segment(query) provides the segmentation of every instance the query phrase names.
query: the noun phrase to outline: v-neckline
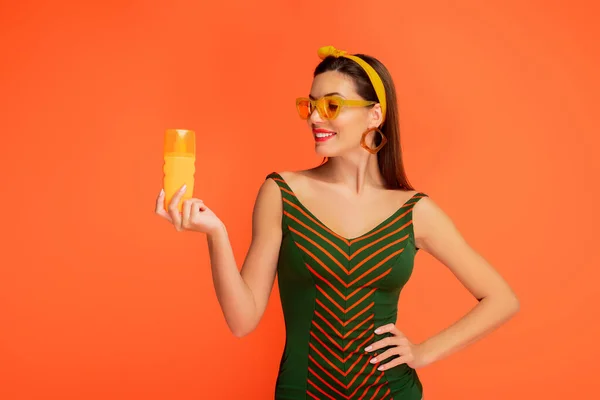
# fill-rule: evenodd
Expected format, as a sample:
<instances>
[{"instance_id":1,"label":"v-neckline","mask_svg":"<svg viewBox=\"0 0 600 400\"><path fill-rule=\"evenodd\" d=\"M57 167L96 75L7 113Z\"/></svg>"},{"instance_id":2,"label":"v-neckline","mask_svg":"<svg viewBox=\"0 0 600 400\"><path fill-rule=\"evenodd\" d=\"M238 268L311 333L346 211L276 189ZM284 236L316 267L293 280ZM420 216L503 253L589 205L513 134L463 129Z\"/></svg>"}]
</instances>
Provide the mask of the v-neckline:
<instances>
[{"instance_id":1,"label":"v-neckline","mask_svg":"<svg viewBox=\"0 0 600 400\"><path fill-rule=\"evenodd\" d=\"M287 182L279 173L275 173L279 179L283 182L289 191L293 196L296 202L306 213L323 227L334 235L346 242L350 245L354 242L367 236L376 231L393 219L398 215L419 192L417 192L408 199L396 210L389 216L364 233L352 238L348 238L338 233L332 229L303 204L294 191Z\"/></svg>"}]
</instances>

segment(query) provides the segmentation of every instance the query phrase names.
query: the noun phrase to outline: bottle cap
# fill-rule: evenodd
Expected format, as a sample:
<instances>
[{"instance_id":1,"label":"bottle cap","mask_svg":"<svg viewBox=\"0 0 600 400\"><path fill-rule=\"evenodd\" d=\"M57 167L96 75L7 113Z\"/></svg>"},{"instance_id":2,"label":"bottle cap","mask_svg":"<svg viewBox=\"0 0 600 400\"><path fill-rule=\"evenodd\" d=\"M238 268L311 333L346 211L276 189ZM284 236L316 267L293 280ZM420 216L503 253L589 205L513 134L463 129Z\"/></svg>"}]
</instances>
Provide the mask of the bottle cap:
<instances>
[{"instance_id":1,"label":"bottle cap","mask_svg":"<svg viewBox=\"0 0 600 400\"><path fill-rule=\"evenodd\" d=\"M171 154L189 156L195 156L196 151L195 140L195 131L184 129L168 129L165 131L164 142L164 154Z\"/></svg>"}]
</instances>

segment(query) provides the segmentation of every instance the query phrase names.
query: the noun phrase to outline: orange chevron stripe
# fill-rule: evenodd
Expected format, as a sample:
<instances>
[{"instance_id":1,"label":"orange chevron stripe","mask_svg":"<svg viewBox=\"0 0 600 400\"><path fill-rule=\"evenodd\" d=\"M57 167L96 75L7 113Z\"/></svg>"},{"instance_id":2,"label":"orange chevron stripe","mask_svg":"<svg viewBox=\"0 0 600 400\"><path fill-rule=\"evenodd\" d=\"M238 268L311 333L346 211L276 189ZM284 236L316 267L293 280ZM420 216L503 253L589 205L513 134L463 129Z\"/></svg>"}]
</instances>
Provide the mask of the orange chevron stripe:
<instances>
[{"instance_id":1,"label":"orange chevron stripe","mask_svg":"<svg viewBox=\"0 0 600 400\"><path fill-rule=\"evenodd\" d=\"M360 400L362 400L366 395L371 387L375 386L379 381L382 378L383 374L380 374L374 382L370 385L366 387L363 393L359 399Z\"/></svg>"},{"instance_id":2,"label":"orange chevron stripe","mask_svg":"<svg viewBox=\"0 0 600 400\"><path fill-rule=\"evenodd\" d=\"M374 329L374 324L371 324L369 329L368 330L366 329L361 332L361 334L347 343L343 350L346 351L354 342L358 340L369 331L371 331L373 327ZM373 332L365 341L367 342L371 340L374 336ZM359 327L363 323L371 319L371 317L370 317L360 323ZM362 346L357 346L358 349L362 348Z\"/></svg>"},{"instance_id":3,"label":"orange chevron stripe","mask_svg":"<svg viewBox=\"0 0 600 400\"><path fill-rule=\"evenodd\" d=\"M377 390L372 397L371 400L375 399L376 394L377 394L382 387L386 385L381 383ZM390 390L389 387L384 396L380 399L383 400L389 395L390 395ZM392 399L390 398L390 400L394 400Z\"/></svg>"},{"instance_id":4,"label":"orange chevron stripe","mask_svg":"<svg viewBox=\"0 0 600 400\"><path fill-rule=\"evenodd\" d=\"M344 363L351 357L355 354L364 354L362 349L368 343L375 337L375 334L373 333L367 338L344 358L341 358L341 356L333 351L331 348L321 341L314 332L310 332L311 336L312 336L324 347L328 350L339 360ZM361 338L367 331L363 331L357 338L353 339L342 349L341 345L337 342L330 336L320 327L316 325L321 332L328 338L330 342L334 344L341 352L345 352L355 341ZM375 327L371 324L371 329Z\"/></svg>"},{"instance_id":5,"label":"orange chevron stripe","mask_svg":"<svg viewBox=\"0 0 600 400\"><path fill-rule=\"evenodd\" d=\"M316 286L317 289L329 300L342 312L344 312L345 311L343 307L339 304L324 291L324 289L319 286ZM324 306L326 308L329 310L330 309Z\"/></svg>"},{"instance_id":6,"label":"orange chevron stripe","mask_svg":"<svg viewBox=\"0 0 600 400\"><path fill-rule=\"evenodd\" d=\"M313 338L327 350L335 357L341 362L344 363L346 362L346 359L344 359L340 356L328 346L321 340L317 337L315 333L311 331L310 334Z\"/></svg>"},{"instance_id":7,"label":"orange chevron stripe","mask_svg":"<svg viewBox=\"0 0 600 400\"><path fill-rule=\"evenodd\" d=\"M375 288L365 294L362 298L358 300L352 305L345 310L345 313L347 313L354 308L364 301L365 299L374 293L377 289Z\"/></svg>"},{"instance_id":8,"label":"orange chevron stripe","mask_svg":"<svg viewBox=\"0 0 600 400\"><path fill-rule=\"evenodd\" d=\"M370 363L369 361L372 356L361 353L357 359L349 368L346 372L343 372L333 363L321 352L311 343L309 343L310 348L314 351L334 369L341 375L344 377L347 377L358 363L360 361L366 357L369 358L362 368L354 377L351 382L347 385L343 385L346 389L352 386L352 385L357 378L364 370ZM319 367L323 369L323 368L315 359L315 362Z\"/></svg>"},{"instance_id":9,"label":"orange chevron stripe","mask_svg":"<svg viewBox=\"0 0 600 400\"><path fill-rule=\"evenodd\" d=\"M311 343L309 341L309 347L314 351L334 369L341 375L345 377L346 377L349 372L350 371L346 371L346 373L343 372L332 362L322 353Z\"/></svg>"},{"instance_id":10,"label":"orange chevron stripe","mask_svg":"<svg viewBox=\"0 0 600 400\"><path fill-rule=\"evenodd\" d=\"M405 250L403 248L393 253L361 275L351 282L347 284L338 276L333 274L333 272L323 264L321 266L326 270L336 277L341 284L347 289L351 287L365 276L372 272L378 268L390 259ZM305 264L308 269L316 276L321 280L331 287L340 297L347 301L352 297L359 291L364 288L368 287L368 285L376 281L389 273L390 269L375 279L360 287L349 295L345 297L331 282L327 280L312 268L309 264ZM317 262L322 263L322 261L315 259Z\"/></svg>"},{"instance_id":11,"label":"orange chevron stripe","mask_svg":"<svg viewBox=\"0 0 600 400\"><path fill-rule=\"evenodd\" d=\"M332 315L341 325L345 327L351 322L359 316L368 310L373 307L374 303L373 302L368 306L364 309L362 310L349 320L345 322L344 322L324 304L318 299L315 299L316 303ZM337 306L341 308L337 303L333 303ZM333 301L332 299L329 300Z\"/></svg>"},{"instance_id":12,"label":"orange chevron stripe","mask_svg":"<svg viewBox=\"0 0 600 400\"><path fill-rule=\"evenodd\" d=\"M349 320L348 319L344 325L345 326L356 319L361 315L366 312L373 307L375 303L373 302L371 302L368 306L364 308L359 312L351 318Z\"/></svg>"},{"instance_id":13,"label":"orange chevron stripe","mask_svg":"<svg viewBox=\"0 0 600 400\"><path fill-rule=\"evenodd\" d=\"M281 187L281 191L282 190L291 195L291 196L295 196L294 193L289 190L285 188Z\"/></svg>"},{"instance_id":14,"label":"orange chevron stripe","mask_svg":"<svg viewBox=\"0 0 600 400\"><path fill-rule=\"evenodd\" d=\"M316 359L309 354L309 360L319 368L327 375L338 384L343 388L347 390L351 387L356 380L359 375L365 370L368 365L373 365L373 370L369 376L371 376L376 371L377 366L370 363L370 359L373 358L369 356L362 368L347 385L344 384L326 369L319 363L315 360ZM307 370L320 380L326 385L337 393L339 392L328 383L321 377L309 366ZM353 365L351 369L356 365L358 361L366 357L361 355ZM347 397L340 393L343 396L346 398L351 398L351 396ZM345 377L347 375L341 374ZM380 376L383 376L383 372ZM325 360L329 362L326 358ZM337 369L334 365L333 367Z\"/></svg>"},{"instance_id":15,"label":"orange chevron stripe","mask_svg":"<svg viewBox=\"0 0 600 400\"><path fill-rule=\"evenodd\" d=\"M348 400L348 396L345 395L331 385L321 377L314 372L310 367L308 367L309 371L318 379L330 389L340 396ZM317 385L308 379L308 382L314 386L317 387Z\"/></svg>"},{"instance_id":16,"label":"orange chevron stripe","mask_svg":"<svg viewBox=\"0 0 600 400\"><path fill-rule=\"evenodd\" d=\"M335 317L338 322L344 326L353 319L364 312L364 310L359 313L354 317L350 320L344 323L325 305L318 299L314 300L322 307L328 311L331 315ZM320 286L316 286L317 289L341 311L345 313L346 310L328 295ZM391 272L391 268L384 273L380 276L371 281L372 282L382 278ZM352 297L354 294L363 289L364 288L359 288L352 294L348 298ZM372 303L366 308L368 309L372 307L374 303ZM343 295L342 297L347 300Z\"/></svg>"},{"instance_id":17,"label":"orange chevron stripe","mask_svg":"<svg viewBox=\"0 0 600 400\"><path fill-rule=\"evenodd\" d=\"M345 309L340 305L324 291L324 289L319 286L316 286L317 289L330 301L343 313L345 314L354 307L354 305L349 308L350 309ZM368 297L368 295L375 291L377 289L373 289L373 290L361 299L354 304L358 304ZM348 299L343 299L346 300Z\"/></svg>"},{"instance_id":18,"label":"orange chevron stripe","mask_svg":"<svg viewBox=\"0 0 600 400\"><path fill-rule=\"evenodd\" d=\"M376 366L374 366L374 367L370 373L370 374L365 377L359 386L357 386L353 393L350 396L352 399L358 391L367 383L370 378L374 374L376 370Z\"/></svg>"},{"instance_id":19,"label":"orange chevron stripe","mask_svg":"<svg viewBox=\"0 0 600 400\"><path fill-rule=\"evenodd\" d=\"M318 299L315 299L316 303L327 311L331 315L336 319L339 324L345 327L345 323L341 321L341 319L327 307Z\"/></svg>"},{"instance_id":20,"label":"orange chevron stripe","mask_svg":"<svg viewBox=\"0 0 600 400\"><path fill-rule=\"evenodd\" d=\"M295 242L296 246L300 248L303 252L310 256L313 259L324 269L328 272L335 278L343 285L347 287L347 285L345 281L338 275L334 272L321 260L307 249L299 243ZM347 272L346 268L341 267L344 269L344 272Z\"/></svg>"},{"instance_id":21,"label":"orange chevron stripe","mask_svg":"<svg viewBox=\"0 0 600 400\"><path fill-rule=\"evenodd\" d=\"M401 214L385 225L374 231L370 233L357 238L350 241L350 245L373 236L386 229L390 226L394 224L399 220L410 213L415 202L410 203L406 203L399 209L406 207L411 207L407 211ZM424 196L416 196L416 195L407 201L409 201L413 199L420 198Z\"/></svg>"},{"instance_id":22,"label":"orange chevron stripe","mask_svg":"<svg viewBox=\"0 0 600 400\"><path fill-rule=\"evenodd\" d=\"M319 400L319 398L314 395L309 391L307 389L307 394L314 399Z\"/></svg>"},{"instance_id":23,"label":"orange chevron stripe","mask_svg":"<svg viewBox=\"0 0 600 400\"><path fill-rule=\"evenodd\" d=\"M338 348L338 350L342 351L342 352L346 349L343 349L339 343L334 339L321 327L313 320L312 323L324 336L328 338L330 342ZM310 333L313 334L313 332Z\"/></svg>"},{"instance_id":24,"label":"orange chevron stripe","mask_svg":"<svg viewBox=\"0 0 600 400\"><path fill-rule=\"evenodd\" d=\"M324 230L328 232L342 241L347 245L348 245L349 247L350 243L348 240L334 232L322 223L311 216L299 206L297 205L285 198L283 198L284 202L285 202L300 212L307 218L320 227Z\"/></svg>"},{"instance_id":25,"label":"orange chevron stripe","mask_svg":"<svg viewBox=\"0 0 600 400\"><path fill-rule=\"evenodd\" d=\"M318 337L314 332L310 332L311 336L313 336L317 342L318 342L341 362L346 363L353 355L358 354L365 354L361 351L351 351L346 357L342 358L339 354L334 351L328 346L320 339ZM338 344L334 341L333 342L339 349L339 344ZM331 337L327 336L330 340L333 340Z\"/></svg>"},{"instance_id":26,"label":"orange chevron stripe","mask_svg":"<svg viewBox=\"0 0 600 400\"><path fill-rule=\"evenodd\" d=\"M400 232L412 223L413 222L408 222L397 229L387 234L376 240L375 240L355 251L351 254L350 259L352 259L363 251L388 238ZM409 237L407 233L403 238L405 239Z\"/></svg>"},{"instance_id":27,"label":"orange chevron stripe","mask_svg":"<svg viewBox=\"0 0 600 400\"><path fill-rule=\"evenodd\" d=\"M342 322L341 319L326 306L320 300L316 299L316 303L332 315L341 325L345 327L352 322L361 315L370 309L374 306L374 302L372 302L366 307L350 319L345 322Z\"/></svg>"},{"instance_id":28,"label":"orange chevron stripe","mask_svg":"<svg viewBox=\"0 0 600 400\"><path fill-rule=\"evenodd\" d=\"M408 238L408 235L407 235L403 237L382 247L364 259L347 273L351 274L357 269L376 256L380 253L393 246L403 241L407 238Z\"/></svg>"},{"instance_id":29,"label":"orange chevron stripe","mask_svg":"<svg viewBox=\"0 0 600 400\"><path fill-rule=\"evenodd\" d=\"M364 288L367 287L378 280L382 279L384 277L390 273L392 269L391 268L389 269L377 277L370 281L365 284L357 289L347 297L350 298L352 297L358 292Z\"/></svg>"},{"instance_id":30,"label":"orange chevron stripe","mask_svg":"<svg viewBox=\"0 0 600 400\"><path fill-rule=\"evenodd\" d=\"M364 277L380 267L380 266L384 264L389 260L404 251L404 248L402 248L389 255L374 266L362 274L349 284L348 286L353 286L353 285Z\"/></svg>"},{"instance_id":31,"label":"orange chevron stripe","mask_svg":"<svg viewBox=\"0 0 600 400\"><path fill-rule=\"evenodd\" d=\"M329 281L324 278L319 274L311 267L307 264L306 263L307 268L317 277L324 282L334 290L339 296L345 300L347 300L346 296L345 296L340 292L338 288L337 288Z\"/></svg>"},{"instance_id":32,"label":"orange chevron stripe","mask_svg":"<svg viewBox=\"0 0 600 400\"><path fill-rule=\"evenodd\" d=\"M318 391L322 394L326 396L329 399L336 400L336 399L328 394L320 388L313 383L309 378L308 381L317 391ZM307 393L311 393L309 392L307 391Z\"/></svg>"},{"instance_id":33,"label":"orange chevron stripe","mask_svg":"<svg viewBox=\"0 0 600 400\"><path fill-rule=\"evenodd\" d=\"M315 310L315 314L320 318L333 330L337 333L339 337L344 337L345 339L345 335L343 335L326 319L324 317L319 311ZM323 304L321 302L317 300L317 303ZM339 320L340 324L342 324L341 320L340 322Z\"/></svg>"},{"instance_id":34,"label":"orange chevron stripe","mask_svg":"<svg viewBox=\"0 0 600 400\"><path fill-rule=\"evenodd\" d=\"M284 210L284 215L285 215L316 235L320 238L328 243L337 250L347 259L349 259L349 257L348 253L343 250L338 246L330 240L306 224L301 221L297 218L288 212ZM288 228L290 227L288 224Z\"/></svg>"},{"instance_id":35,"label":"orange chevron stripe","mask_svg":"<svg viewBox=\"0 0 600 400\"><path fill-rule=\"evenodd\" d=\"M363 324L369 321L375 317L372 314L351 330L343 335L321 314L318 310L315 310L315 314L333 330L337 334L339 338L346 339L350 335ZM343 322L340 320L333 313L333 315L338 321L343 326ZM318 299L317 303L322 307L327 309ZM347 350L352 341L346 345L343 350ZM353 341L361 337L366 331L360 334L357 338L353 339ZM375 324L371 324L371 328L373 328ZM313 325L317 323L313 321ZM373 334L371 338L375 335ZM327 310L330 312L332 311Z\"/></svg>"},{"instance_id":36,"label":"orange chevron stripe","mask_svg":"<svg viewBox=\"0 0 600 400\"><path fill-rule=\"evenodd\" d=\"M367 357L367 360L360 371L354 375L354 377L348 385L348 387L351 387L359 376L363 373L367 366L372 365L374 365L370 363L371 356L368 356L364 354L363 353L351 367L351 369L357 364L359 360L364 359L362 358Z\"/></svg>"},{"instance_id":37,"label":"orange chevron stripe","mask_svg":"<svg viewBox=\"0 0 600 400\"><path fill-rule=\"evenodd\" d=\"M362 349L367 346L364 346L368 343L374 338L375 334L373 333L371 333L371 335L361 342L361 344L357 346L355 352L362 352L365 350L362 350ZM353 340L354 341L355 341L359 339L358 337ZM366 331L362 333L364 334ZM373 326L374 325L370 326L373 327Z\"/></svg>"},{"instance_id":38,"label":"orange chevron stripe","mask_svg":"<svg viewBox=\"0 0 600 400\"><path fill-rule=\"evenodd\" d=\"M374 318L374 314L370 314L367 318L362 321L352 329L349 331L344 335L344 339L348 337L350 335L356 330L358 329L364 324L370 321ZM360 338L364 332L356 338L354 339ZM371 326L374 326L374 324L371 324Z\"/></svg>"},{"instance_id":39,"label":"orange chevron stripe","mask_svg":"<svg viewBox=\"0 0 600 400\"><path fill-rule=\"evenodd\" d=\"M347 386L340 381L335 377L320 364L309 354L309 360L323 371L327 375L342 387L346 389L348 388ZM311 368L311 372L314 374L315 373Z\"/></svg>"},{"instance_id":40,"label":"orange chevron stripe","mask_svg":"<svg viewBox=\"0 0 600 400\"><path fill-rule=\"evenodd\" d=\"M290 231L294 232L294 233L303 238L312 244L324 253L337 265L347 274L349 273L347 269L341 263L326 250L321 246L314 241L295 229L291 227L289 227ZM314 258L316 257L316 256L309 252L297 242L295 241L296 244L302 248L306 252Z\"/></svg>"}]
</instances>

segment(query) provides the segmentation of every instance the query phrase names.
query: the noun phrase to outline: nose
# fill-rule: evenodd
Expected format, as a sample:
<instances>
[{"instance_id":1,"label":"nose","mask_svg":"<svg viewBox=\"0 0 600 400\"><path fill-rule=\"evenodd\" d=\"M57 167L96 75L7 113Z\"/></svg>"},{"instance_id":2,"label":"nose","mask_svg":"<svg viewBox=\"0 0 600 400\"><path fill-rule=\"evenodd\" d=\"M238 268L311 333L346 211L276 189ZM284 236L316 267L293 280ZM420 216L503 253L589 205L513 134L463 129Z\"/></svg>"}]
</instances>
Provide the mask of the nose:
<instances>
[{"instance_id":1,"label":"nose","mask_svg":"<svg viewBox=\"0 0 600 400\"><path fill-rule=\"evenodd\" d=\"M312 124L318 124L323 122L323 120L320 115L316 107L313 109L311 114L308 119L309 123Z\"/></svg>"}]
</instances>

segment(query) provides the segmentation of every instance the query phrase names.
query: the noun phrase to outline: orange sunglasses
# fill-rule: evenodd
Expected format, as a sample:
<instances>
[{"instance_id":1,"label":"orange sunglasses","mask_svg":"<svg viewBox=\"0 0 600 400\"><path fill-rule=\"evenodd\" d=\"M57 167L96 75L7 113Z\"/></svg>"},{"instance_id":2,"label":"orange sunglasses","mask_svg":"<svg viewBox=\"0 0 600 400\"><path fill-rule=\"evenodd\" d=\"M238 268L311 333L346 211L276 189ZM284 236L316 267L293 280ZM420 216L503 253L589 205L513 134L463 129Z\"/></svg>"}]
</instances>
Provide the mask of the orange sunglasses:
<instances>
[{"instance_id":1,"label":"orange sunglasses","mask_svg":"<svg viewBox=\"0 0 600 400\"><path fill-rule=\"evenodd\" d=\"M303 119L308 119L315 109L315 107L322 119L330 120L337 117L342 107L363 107L377 104L373 101L359 100L349 100L336 96L327 96L314 100L306 97L296 98L296 107L300 117Z\"/></svg>"}]
</instances>

